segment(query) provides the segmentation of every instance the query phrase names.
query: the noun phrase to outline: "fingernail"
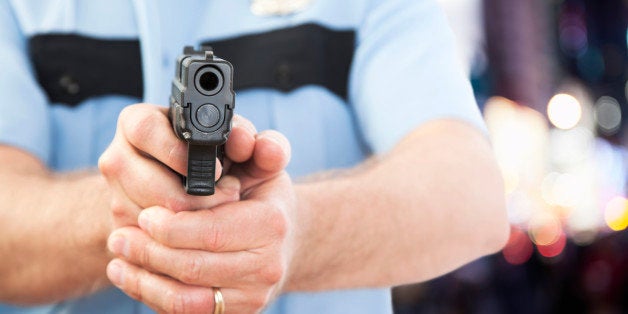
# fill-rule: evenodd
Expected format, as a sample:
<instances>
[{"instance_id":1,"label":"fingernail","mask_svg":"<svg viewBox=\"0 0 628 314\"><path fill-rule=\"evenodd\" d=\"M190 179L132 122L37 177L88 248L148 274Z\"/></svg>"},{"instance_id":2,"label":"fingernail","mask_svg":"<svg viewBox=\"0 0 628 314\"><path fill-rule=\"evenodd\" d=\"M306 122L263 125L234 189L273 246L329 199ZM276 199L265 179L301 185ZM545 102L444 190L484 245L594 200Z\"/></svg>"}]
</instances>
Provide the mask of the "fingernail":
<instances>
[{"instance_id":1,"label":"fingernail","mask_svg":"<svg viewBox=\"0 0 628 314\"><path fill-rule=\"evenodd\" d=\"M281 147L283 152L289 157L290 157L291 153L291 147L289 141L283 136L279 133L275 131L266 131L257 138L259 139L266 139L271 141L275 143Z\"/></svg>"},{"instance_id":2,"label":"fingernail","mask_svg":"<svg viewBox=\"0 0 628 314\"><path fill-rule=\"evenodd\" d=\"M129 246L128 242L124 236L119 234L115 234L109 237L108 246L109 250L115 254L124 256L124 257L128 258L129 254Z\"/></svg>"},{"instance_id":3,"label":"fingernail","mask_svg":"<svg viewBox=\"0 0 628 314\"><path fill-rule=\"evenodd\" d=\"M107 275L110 280L113 284L117 286L121 286L123 284L124 280L124 274L122 266L119 261L114 260L110 262L107 268Z\"/></svg>"},{"instance_id":4,"label":"fingernail","mask_svg":"<svg viewBox=\"0 0 628 314\"><path fill-rule=\"evenodd\" d=\"M141 229L146 230L144 231L149 231L150 225L150 214L145 210L144 210L139 214L138 219L138 223Z\"/></svg>"},{"instance_id":5,"label":"fingernail","mask_svg":"<svg viewBox=\"0 0 628 314\"><path fill-rule=\"evenodd\" d=\"M267 139L280 145L281 146L285 145L275 136L271 133L265 133L260 136L257 138L266 139Z\"/></svg>"},{"instance_id":6,"label":"fingernail","mask_svg":"<svg viewBox=\"0 0 628 314\"><path fill-rule=\"evenodd\" d=\"M276 132L271 130L269 131L265 131L261 136L261 138L264 138L272 141L276 143L282 147L283 148L285 148L290 145L286 142L285 138Z\"/></svg>"},{"instance_id":7,"label":"fingernail","mask_svg":"<svg viewBox=\"0 0 628 314\"><path fill-rule=\"evenodd\" d=\"M234 119L232 125L233 128L238 127L244 128L246 130L252 135L255 135L257 132L255 128L252 124L243 122L238 119Z\"/></svg>"}]
</instances>

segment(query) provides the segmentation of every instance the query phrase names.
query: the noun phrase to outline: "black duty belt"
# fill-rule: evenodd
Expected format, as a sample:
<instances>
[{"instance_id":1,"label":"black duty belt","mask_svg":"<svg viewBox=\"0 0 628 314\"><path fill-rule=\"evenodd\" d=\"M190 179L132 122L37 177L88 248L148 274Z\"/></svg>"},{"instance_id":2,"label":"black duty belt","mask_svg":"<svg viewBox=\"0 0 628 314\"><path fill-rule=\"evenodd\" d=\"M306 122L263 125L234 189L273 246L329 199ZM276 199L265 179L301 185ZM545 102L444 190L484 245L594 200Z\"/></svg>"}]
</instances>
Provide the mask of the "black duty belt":
<instances>
[{"instance_id":1,"label":"black duty belt","mask_svg":"<svg viewBox=\"0 0 628 314\"><path fill-rule=\"evenodd\" d=\"M235 67L234 79L235 91L251 88L269 88L287 92L306 85L318 85L324 87L340 97L347 99L347 83L355 46L355 32L351 30L332 30L316 24L306 24L262 33L245 35L220 41L206 41L201 44L212 46L218 55L230 61ZM39 83L48 95L50 102L73 106L90 97L112 94L126 95L141 98L143 94L141 56L139 40L104 40L76 34L51 34L36 34L29 39L30 57Z\"/></svg>"}]
</instances>

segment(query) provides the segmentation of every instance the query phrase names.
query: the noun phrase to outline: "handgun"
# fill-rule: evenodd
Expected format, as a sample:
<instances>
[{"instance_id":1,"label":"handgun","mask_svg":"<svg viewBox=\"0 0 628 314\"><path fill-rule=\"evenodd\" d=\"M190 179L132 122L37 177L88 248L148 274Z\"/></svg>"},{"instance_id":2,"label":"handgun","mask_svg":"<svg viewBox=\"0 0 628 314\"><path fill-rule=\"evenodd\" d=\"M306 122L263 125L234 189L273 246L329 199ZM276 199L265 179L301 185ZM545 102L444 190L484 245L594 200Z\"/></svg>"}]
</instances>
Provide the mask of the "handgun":
<instances>
[{"instance_id":1,"label":"handgun","mask_svg":"<svg viewBox=\"0 0 628 314\"><path fill-rule=\"evenodd\" d=\"M188 194L197 195L214 195L215 184L216 159L222 160L224 153L224 145L231 131L231 122L235 105L235 94L233 90L233 66L227 61L215 56L211 47L203 46L196 50L190 46L186 46L176 62L176 70L172 85L170 100L169 115L175 133L178 138L187 142L188 148L188 166L184 184L185 190Z\"/></svg>"}]
</instances>

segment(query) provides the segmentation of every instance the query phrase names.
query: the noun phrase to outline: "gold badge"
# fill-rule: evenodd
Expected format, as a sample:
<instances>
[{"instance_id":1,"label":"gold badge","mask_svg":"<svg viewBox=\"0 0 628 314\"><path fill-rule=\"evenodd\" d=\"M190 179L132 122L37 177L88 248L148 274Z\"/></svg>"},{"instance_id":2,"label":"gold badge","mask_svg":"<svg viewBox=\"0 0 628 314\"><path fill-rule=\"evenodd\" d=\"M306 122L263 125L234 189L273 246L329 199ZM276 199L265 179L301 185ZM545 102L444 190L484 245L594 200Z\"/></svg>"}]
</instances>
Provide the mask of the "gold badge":
<instances>
[{"instance_id":1,"label":"gold badge","mask_svg":"<svg viewBox=\"0 0 628 314\"><path fill-rule=\"evenodd\" d=\"M251 10L253 14L260 16L286 15L296 13L301 11L305 9L313 0L251 0Z\"/></svg>"}]
</instances>

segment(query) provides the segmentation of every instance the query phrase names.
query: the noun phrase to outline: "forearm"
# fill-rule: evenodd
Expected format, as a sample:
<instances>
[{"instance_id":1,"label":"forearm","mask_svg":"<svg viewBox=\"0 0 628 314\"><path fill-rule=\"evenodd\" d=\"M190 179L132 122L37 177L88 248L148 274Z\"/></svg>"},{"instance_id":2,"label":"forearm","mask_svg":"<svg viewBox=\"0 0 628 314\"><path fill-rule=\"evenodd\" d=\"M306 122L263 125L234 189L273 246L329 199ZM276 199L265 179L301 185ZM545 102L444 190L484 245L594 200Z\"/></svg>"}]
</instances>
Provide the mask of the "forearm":
<instances>
[{"instance_id":1,"label":"forearm","mask_svg":"<svg viewBox=\"0 0 628 314\"><path fill-rule=\"evenodd\" d=\"M480 133L464 123L452 121L436 121L419 128L405 139L389 154L373 164L335 178L299 184L296 189L299 200L296 222L297 248L284 290L315 290L363 287L389 286L427 280L448 272L480 256L494 252L501 248L507 238L507 224L501 180L487 142Z\"/></svg>"},{"instance_id":2,"label":"forearm","mask_svg":"<svg viewBox=\"0 0 628 314\"><path fill-rule=\"evenodd\" d=\"M11 303L28 304L52 302L87 294L107 284L104 270L109 259L106 249L106 238L111 227L108 211L108 190L105 180L95 172L64 174L54 174L49 172L42 166L33 161L31 156L9 153L5 155L6 147L0 157L3 165L19 165L15 167L3 167L0 171L0 179L5 183L0 190L0 197L3 201L0 207L0 262L0 300Z\"/></svg>"}]
</instances>

